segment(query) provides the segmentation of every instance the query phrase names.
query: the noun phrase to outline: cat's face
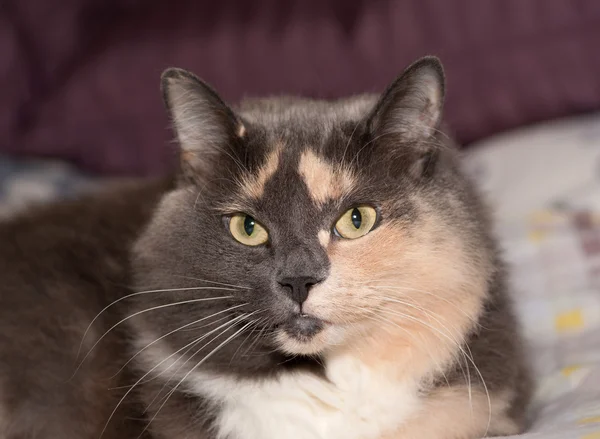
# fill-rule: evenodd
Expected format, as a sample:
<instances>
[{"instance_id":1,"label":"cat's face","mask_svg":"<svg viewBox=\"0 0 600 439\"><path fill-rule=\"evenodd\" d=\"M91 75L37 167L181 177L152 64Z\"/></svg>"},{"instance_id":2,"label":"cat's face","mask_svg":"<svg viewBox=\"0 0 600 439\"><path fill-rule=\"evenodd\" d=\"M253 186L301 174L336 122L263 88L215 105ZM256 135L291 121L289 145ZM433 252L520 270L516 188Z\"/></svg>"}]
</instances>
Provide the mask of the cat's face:
<instances>
[{"instance_id":1,"label":"cat's face","mask_svg":"<svg viewBox=\"0 0 600 439\"><path fill-rule=\"evenodd\" d=\"M331 103L285 99L249 102L235 112L225 105L212 90L188 73L173 69L164 76L165 97L173 117L182 149L183 179L178 189L166 195L135 252L140 287L178 290L143 299L157 307L178 301L186 303L162 308L147 321L161 328L160 333L174 332L171 342L178 349L222 324L232 337L239 330L241 336L289 354L318 355L377 336L382 328L418 333L415 319L444 319L448 325L467 324L454 315L476 313L480 306L490 262L479 224L471 210L469 189L457 170L452 153L437 134L443 98L443 77L438 60L427 58L411 66L380 98L362 97ZM185 324L186 330L174 331Z\"/></svg>"}]
</instances>

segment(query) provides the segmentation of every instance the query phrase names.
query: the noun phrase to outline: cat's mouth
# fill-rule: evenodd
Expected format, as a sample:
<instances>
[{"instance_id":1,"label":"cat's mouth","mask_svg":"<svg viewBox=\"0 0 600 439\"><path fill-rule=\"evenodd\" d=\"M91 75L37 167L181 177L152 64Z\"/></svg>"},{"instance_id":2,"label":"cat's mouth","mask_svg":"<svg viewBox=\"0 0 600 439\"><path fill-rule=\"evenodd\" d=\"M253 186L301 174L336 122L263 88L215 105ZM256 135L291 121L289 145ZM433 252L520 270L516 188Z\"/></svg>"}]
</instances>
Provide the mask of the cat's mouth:
<instances>
[{"instance_id":1,"label":"cat's mouth","mask_svg":"<svg viewBox=\"0 0 600 439\"><path fill-rule=\"evenodd\" d=\"M284 322L280 324L276 333L276 340L279 346L280 350L288 354L297 355L306 355L310 356L322 354L328 347L332 336L336 334L335 325L312 314L297 312L292 315Z\"/></svg>"},{"instance_id":2,"label":"cat's mouth","mask_svg":"<svg viewBox=\"0 0 600 439\"><path fill-rule=\"evenodd\" d=\"M303 313L297 313L288 320L282 329L291 337L299 341L306 342L311 340L316 335L323 330L327 323L320 319L311 315Z\"/></svg>"}]
</instances>

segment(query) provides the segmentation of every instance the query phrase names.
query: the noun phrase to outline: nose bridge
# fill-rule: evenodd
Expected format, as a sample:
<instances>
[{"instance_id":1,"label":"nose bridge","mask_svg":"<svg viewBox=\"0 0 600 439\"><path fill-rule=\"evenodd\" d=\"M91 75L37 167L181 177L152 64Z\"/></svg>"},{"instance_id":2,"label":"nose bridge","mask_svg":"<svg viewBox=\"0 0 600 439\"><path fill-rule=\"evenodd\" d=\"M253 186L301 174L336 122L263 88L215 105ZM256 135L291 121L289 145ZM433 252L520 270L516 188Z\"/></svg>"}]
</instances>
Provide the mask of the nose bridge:
<instances>
[{"instance_id":1,"label":"nose bridge","mask_svg":"<svg viewBox=\"0 0 600 439\"><path fill-rule=\"evenodd\" d=\"M288 243L287 250L282 260L282 264L279 268L279 276L288 278L297 277L324 277L328 270L328 261L326 253L318 243L317 239L315 236L316 245L296 240L292 242Z\"/></svg>"},{"instance_id":2,"label":"nose bridge","mask_svg":"<svg viewBox=\"0 0 600 439\"><path fill-rule=\"evenodd\" d=\"M288 243L286 255L281 259L281 265L278 271L277 281L284 292L300 305L300 309L307 298L312 287L325 279L328 271L328 262L326 254L320 245L312 245L309 243L290 241Z\"/></svg>"}]
</instances>

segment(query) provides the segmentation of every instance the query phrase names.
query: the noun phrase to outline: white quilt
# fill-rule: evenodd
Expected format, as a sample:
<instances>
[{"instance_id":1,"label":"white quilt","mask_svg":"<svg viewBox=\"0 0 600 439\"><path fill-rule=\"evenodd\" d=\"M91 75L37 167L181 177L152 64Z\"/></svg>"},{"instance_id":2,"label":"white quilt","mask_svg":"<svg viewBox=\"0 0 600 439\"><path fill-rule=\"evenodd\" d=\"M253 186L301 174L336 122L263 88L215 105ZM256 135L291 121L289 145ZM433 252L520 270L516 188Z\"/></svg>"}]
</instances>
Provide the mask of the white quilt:
<instances>
[{"instance_id":1,"label":"white quilt","mask_svg":"<svg viewBox=\"0 0 600 439\"><path fill-rule=\"evenodd\" d=\"M467 169L481 185L495 209L498 235L503 245L511 270L513 289L527 340L537 382L537 389L531 414L531 430L521 438L566 439L600 439L600 114L542 124L486 140L465 155Z\"/></svg>"}]
</instances>

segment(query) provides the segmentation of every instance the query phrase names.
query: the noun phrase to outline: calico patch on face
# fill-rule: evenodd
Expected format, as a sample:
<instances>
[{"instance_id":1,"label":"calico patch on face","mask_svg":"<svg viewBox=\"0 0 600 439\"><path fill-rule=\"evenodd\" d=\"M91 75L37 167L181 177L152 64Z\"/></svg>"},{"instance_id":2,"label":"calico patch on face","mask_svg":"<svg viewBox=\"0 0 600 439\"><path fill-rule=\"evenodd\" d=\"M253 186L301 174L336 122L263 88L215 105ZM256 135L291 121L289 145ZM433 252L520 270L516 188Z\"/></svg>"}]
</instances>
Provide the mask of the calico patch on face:
<instances>
[{"instance_id":1,"label":"calico patch on face","mask_svg":"<svg viewBox=\"0 0 600 439\"><path fill-rule=\"evenodd\" d=\"M300 156L298 171L304 182L308 190L311 199L320 207L327 202L339 202L343 195L349 193L355 184L355 182L350 171L334 164L319 156L309 149L303 152Z\"/></svg>"},{"instance_id":2,"label":"calico patch on face","mask_svg":"<svg viewBox=\"0 0 600 439\"><path fill-rule=\"evenodd\" d=\"M257 172L245 174L240 185L242 194L252 200L258 200L262 198L267 181L273 176L279 167L281 152L283 148L279 143L273 147L273 150L269 152L263 163L260 167Z\"/></svg>"}]
</instances>

